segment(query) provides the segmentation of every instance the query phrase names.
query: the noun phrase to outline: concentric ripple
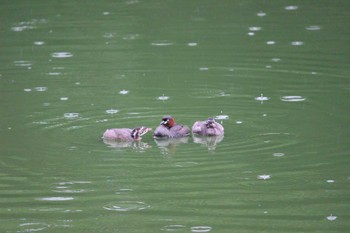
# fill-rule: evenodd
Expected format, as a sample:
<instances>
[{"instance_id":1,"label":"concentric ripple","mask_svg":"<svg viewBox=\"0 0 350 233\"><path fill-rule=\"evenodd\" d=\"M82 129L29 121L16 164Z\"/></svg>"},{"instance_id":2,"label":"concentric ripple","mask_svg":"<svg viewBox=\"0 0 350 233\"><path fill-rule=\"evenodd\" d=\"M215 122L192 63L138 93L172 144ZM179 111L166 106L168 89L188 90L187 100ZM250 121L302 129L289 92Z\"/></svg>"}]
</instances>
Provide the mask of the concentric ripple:
<instances>
[{"instance_id":1,"label":"concentric ripple","mask_svg":"<svg viewBox=\"0 0 350 233\"><path fill-rule=\"evenodd\" d=\"M212 230L212 227L208 226L193 226L195 227L191 227L191 232L208 232Z\"/></svg>"},{"instance_id":2,"label":"concentric ripple","mask_svg":"<svg viewBox=\"0 0 350 233\"><path fill-rule=\"evenodd\" d=\"M51 56L54 58L68 58L73 56L74 55L70 52L54 52L56 53L52 53Z\"/></svg>"},{"instance_id":3,"label":"concentric ripple","mask_svg":"<svg viewBox=\"0 0 350 233\"><path fill-rule=\"evenodd\" d=\"M120 202L110 203L102 207L104 208L104 209L112 211L138 211L150 208L150 205L140 201L118 201Z\"/></svg>"},{"instance_id":4,"label":"concentric ripple","mask_svg":"<svg viewBox=\"0 0 350 233\"><path fill-rule=\"evenodd\" d=\"M305 97L299 96L284 96L280 98L282 99L280 100L287 102L296 102L305 101L306 99Z\"/></svg>"},{"instance_id":5,"label":"concentric ripple","mask_svg":"<svg viewBox=\"0 0 350 233\"><path fill-rule=\"evenodd\" d=\"M172 231L170 232L177 231L181 231L185 230L186 226L178 224L179 225L174 224L172 225L167 225L161 228L161 230L166 231Z\"/></svg>"}]
</instances>

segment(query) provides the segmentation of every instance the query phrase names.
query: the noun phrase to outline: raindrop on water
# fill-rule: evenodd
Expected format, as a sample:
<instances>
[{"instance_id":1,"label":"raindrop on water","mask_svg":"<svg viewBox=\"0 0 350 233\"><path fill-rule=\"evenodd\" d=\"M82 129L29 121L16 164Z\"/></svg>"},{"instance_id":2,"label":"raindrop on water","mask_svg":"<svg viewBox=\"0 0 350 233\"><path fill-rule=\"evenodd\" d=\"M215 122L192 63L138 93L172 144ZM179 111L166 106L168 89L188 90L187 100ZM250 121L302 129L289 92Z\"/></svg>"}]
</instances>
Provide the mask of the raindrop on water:
<instances>
[{"instance_id":1,"label":"raindrop on water","mask_svg":"<svg viewBox=\"0 0 350 233\"><path fill-rule=\"evenodd\" d=\"M79 113L64 113L64 117L67 119L74 119L79 117Z\"/></svg>"},{"instance_id":2,"label":"raindrop on water","mask_svg":"<svg viewBox=\"0 0 350 233\"><path fill-rule=\"evenodd\" d=\"M188 46L193 47L199 45L195 42L191 42L187 44Z\"/></svg>"},{"instance_id":3,"label":"raindrop on water","mask_svg":"<svg viewBox=\"0 0 350 233\"><path fill-rule=\"evenodd\" d=\"M333 216L331 213L331 215L326 217L327 220L332 221L336 220L337 218L337 216Z\"/></svg>"},{"instance_id":4,"label":"raindrop on water","mask_svg":"<svg viewBox=\"0 0 350 233\"><path fill-rule=\"evenodd\" d=\"M119 110L115 109L110 109L105 111L107 112L105 113L111 114L115 114L119 112Z\"/></svg>"},{"instance_id":5,"label":"raindrop on water","mask_svg":"<svg viewBox=\"0 0 350 233\"><path fill-rule=\"evenodd\" d=\"M216 120L225 120L229 119L229 116L227 115L218 115L213 118Z\"/></svg>"},{"instance_id":6,"label":"raindrop on water","mask_svg":"<svg viewBox=\"0 0 350 233\"><path fill-rule=\"evenodd\" d=\"M264 180L271 179L271 175L263 174L264 175L259 175L258 174L257 179L262 180Z\"/></svg>"},{"instance_id":7,"label":"raindrop on water","mask_svg":"<svg viewBox=\"0 0 350 233\"><path fill-rule=\"evenodd\" d=\"M297 10L298 8L298 6L294 5L289 5L291 6L287 6L286 5L285 10Z\"/></svg>"},{"instance_id":8,"label":"raindrop on water","mask_svg":"<svg viewBox=\"0 0 350 233\"><path fill-rule=\"evenodd\" d=\"M262 104L264 100L265 101L266 101L270 99L271 98L264 96L262 93L259 97L255 97L255 100L261 101Z\"/></svg>"},{"instance_id":9,"label":"raindrop on water","mask_svg":"<svg viewBox=\"0 0 350 233\"><path fill-rule=\"evenodd\" d=\"M296 102L305 101L306 99L305 97L299 96L284 96L280 98L282 99L280 100L287 102Z\"/></svg>"},{"instance_id":10,"label":"raindrop on water","mask_svg":"<svg viewBox=\"0 0 350 233\"><path fill-rule=\"evenodd\" d=\"M191 228L191 232L208 232L212 230L212 227L208 226L194 226L192 227Z\"/></svg>"},{"instance_id":11,"label":"raindrop on water","mask_svg":"<svg viewBox=\"0 0 350 233\"><path fill-rule=\"evenodd\" d=\"M35 87L34 89L39 92L42 92L47 91L47 87Z\"/></svg>"},{"instance_id":12,"label":"raindrop on water","mask_svg":"<svg viewBox=\"0 0 350 233\"><path fill-rule=\"evenodd\" d=\"M52 53L51 56L54 58L68 58L73 56L73 54L69 52L54 52L56 53Z\"/></svg>"},{"instance_id":13,"label":"raindrop on water","mask_svg":"<svg viewBox=\"0 0 350 233\"><path fill-rule=\"evenodd\" d=\"M116 211L138 211L150 208L150 205L140 201L119 201L121 202L112 203L105 205L103 208L107 210Z\"/></svg>"},{"instance_id":14,"label":"raindrop on water","mask_svg":"<svg viewBox=\"0 0 350 233\"><path fill-rule=\"evenodd\" d=\"M248 28L250 29L248 30L253 31L259 31L263 28L257 26L253 26Z\"/></svg>"},{"instance_id":15,"label":"raindrop on water","mask_svg":"<svg viewBox=\"0 0 350 233\"><path fill-rule=\"evenodd\" d=\"M264 12L259 12L258 11L257 16L262 17L266 16L266 13Z\"/></svg>"},{"instance_id":16,"label":"raindrop on water","mask_svg":"<svg viewBox=\"0 0 350 233\"><path fill-rule=\"evenodd\" d=\"M129 93L129 91L128 90L124 90L124 89L120 91L119 94L125 95Z\"/></svg>"},{"instance_id":17,"label":"raindrop on water","mask_svg":"<svg viewBox=\"0 0 350 233\"><path fill-rule=\"evenodd\" d=\"M40 45L38 46L43 45L46 43L43 41L36 41L35 40L34 45Z\"/></svg>"},{"instance_id":18,"label":"raindrop on water","mask_svg":"<svg viewBox=\"0 0 350 233\"><path fill-rule=\"evenodd\" d=\"M72 197L42 197L44 198L39 198L36 200L49 201L67 201L75 199Z\"/></svg>"},{"instance_id":19,"label":"raindrop on water","mask_svg":"<svg viewBox=\"0 0 350 233\"><path fill-rule=\"evenodd\" d=\"M307 30L312 31L316 31L321 29L321 26L315 25L309 25L311 26L307 26L306 29Z\"/></svg>"},{"instance_id":20,"label":"raindrop on water","mask_svg":"<svg viewBox=\"0 0 350 233\"><path fill-rule=\"evenodd\" d=\"M169 96L165 96L163 95L164 96L160 96L156 99L161 100L163 100L164 101L169 99L170 97Z\"/></svg>"},{"instance_id":21,"label":"raindrop on water","mask_svg":"<svg viewBox=\"0 0 350 233\"><path fill-rule=\"evenodd\" d=\"M304 44L304 42L302 41L295 41L291 42L291 45L296 46L300 46Z\"/></svg>"},{"instance_id":22,"label":"raindrop on water","mask_svg":"<svg viewBox=\"0 0 350 233\"><path fill-rule=\"evenodd\" d=\"M162 228L161 229L161 230L166 231L179 231L183 230L186 226L182 225L167 225Z\"/></svg>"}]
</instances>

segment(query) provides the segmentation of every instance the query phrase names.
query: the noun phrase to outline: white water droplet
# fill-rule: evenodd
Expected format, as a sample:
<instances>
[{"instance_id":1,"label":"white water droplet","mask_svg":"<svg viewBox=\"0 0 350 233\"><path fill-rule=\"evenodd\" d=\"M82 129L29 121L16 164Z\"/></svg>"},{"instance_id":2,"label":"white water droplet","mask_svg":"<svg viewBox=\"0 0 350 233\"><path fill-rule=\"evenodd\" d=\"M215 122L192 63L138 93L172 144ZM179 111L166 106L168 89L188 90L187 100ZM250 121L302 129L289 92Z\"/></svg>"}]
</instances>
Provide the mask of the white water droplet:
<instances>
[{"instance_id":1,"label":"white water droplet","mask_svg":"<svg viewBox=\"0 0 350 233\"><path fill-rule=\"evenodd\" d=\"M75 199L72 197L42 197L44 198L39 198L36 200L49 201L67 201Z\"/></svg>"},{"instance_id":2,"label":"white water droplet","mask_svg":"<svg viewBox=\"0 0 350 233\"><path fill-rule=\"evenodd\" d=\"M188 46L193 47L199 45L195 42L191 42L187 44Z\"/></svg>"},{"instance_id":3,"label":"white water droplet","mask_svg":"<svg viewBox=\"0 0 350 233\"><path fill-rule=\"evenodd\" d=\"M111 114L115 114L119 112L119 110L115 109L110 109L105 111L107 112L105 113Z\"/></svg>"},{"instance_id":4,"label":"white water droplet","mask_svg":"<svg viewBox=\"0 0 350 233\"><path fill-rule=\"evenodd\" d=\"M250 29L248 30L253 31L259 31L263 28L257 26L253 26L248 28Z\"/></svg>"},{"instance_id":5,"label":"white water droplet","mask_svg":"<svg viewBox=\"0 0 350 233\"><path fill-rule=\"evenodd\" d=\"M40 46L45 44L45 42L43 41L36 41L35 40L34 45L36 45Z\"/></svg>"},{"instance_id":6,"label":"white water droplet","mask_svg":"<svg viewBox=\"0 0 350 233\"><path fill-rule=\"evenodd\" d=\"M73 54L69 52L54 52L56 53L52 53L51 56L54 58L68 58L73 56Z\"/></svg>"},{"instance_id":7,"label":"white water droplet","mask_svg":"<svg viewBox=\"0 0 350 233\"><path fill-rule=\"evenodd\" d=\"M306 99L305 97L299 96L284 96L280 98L282 99L280 100L287 102L296 102L305 101Z\"/></svg>"},{"instance_id":8,"label":"white water droplet","mask_svg":"<svg viewBox=\"0 0 350 233\"><path fill-rule=\"evenodd\" d=\"M307 26L306 29L306 30L313 31L321 30L321 26L315 25L309 25L311 26Z\"/></svg>"},{"instance_id":9,"label":"white water droplet","mask_svg":"<svg viewBox=\"0 0 350 233\"><path fill-rule=\"evenodd\" d=\"M79 113L64 113L64 117L67 119L74 119L79 117Z\"/></svg>"},{"instance_id":10,"label":"white water droplet","mask_svg":"<svg viewBox=\"0 0 350 233\"><path fill-rule=\"evenodd\" d=\"M170 97L169 96L165 96L163 95L164 96L160 96L156 99L161 100L163 100L164 101L169 99Z\"/></svg>"},{"instance_id":11,"label":"white water droplet","mask_svg":"<svg viewBox=\"0 0 350 233\"><path fill-rule=\"evenodd\" d=\"M46 87L35 87L34 89L39 92L42 92L47 91L48 88Z\"/></svg>"},{"instance_id":12,"label":"white water droplet","mask_svg":"<svg viewBox=\"0 0 350 233\"><path fill-rule=\"evenodd\" d=\"M271 179L271 175L263 174L264 175L259 175L258 174L257 179L263 180L266 180Z\"/></svg>"},{"instance_id":13,"label":"white water droplet","mask_svg":"<svg viewBox=\"0 0 350 233\"><path fill-rule=\"evenodd\" d=\"M264 12L259 12L258 11L257 16L262 17L266 16L266 13Z\"/></svg>"},{"instance_id":14,"label":"white water droplet","mask_svg":"<svg viewBox=\"0 0 350 233\"><path fill-rule=\"evenodd\" d=\"M124 90L124 89L120 91L119 94L125 95L129 93L129 91L128 90Z\"/></svg>"},{"instance_id":15,"label":"white water droplet","mask_svg":"<svg viewBox=\"0 0 350 233\"><path fill-rule=\"evenodd\" d=\"M290 45L297 46L301 46L305 43L302 41L294 41L290 43L292 44Z\"/></svg>"},{"instance_id":16,"label":"white water droplet","mask_svg":"<svg viewBox=\"0 0 350 233\"><path fill-rule=\"evenodd\" d=\"M218 115L213 118L216 120L225 120L229 119L229 116L227 115Z\"/></svg>"},{"instance_id":17,"label":"white water droplet","mask_svg":"<svg viewBox=\"0 0 350 233\"><path fill-rule=\"evenodd\" d=\"M291 6L287 6L286 5L285 10L297 10L298 8L298 6L294 5L289 5Z\"/></svg>"},{"instance_id":18,"label":"white water droplet","mask_svg":"<svg viewBox=\"0 0 350 233\"><path fill-rule=\"evenodd\" d=\"M333 216L331 213L331 215L326 217L327 220L332 221L336 220L337 218L337 216Z\"/></svg>"},{"instance_id":19,"label":"white water droplet","mask_svg":"<svg viewBox=\"0 0 350 233\"><path fill-rule=\"evenodd\" d=\"M270 99L271 98L264 96L262 93L259 97L255 97L255 100L262 101L266 101Z\"/></svg>"},{"instance_id":20,"label":"white water droplet","mask_svg":"<svg viewBox=\"0 0 350 233\"><path fill-rule=\"evenodd\" d=\"M212 230L212 227L208 226L194 226L192 227L191 228L191 232L208 232Z\"/></svg>"}]
</instances>

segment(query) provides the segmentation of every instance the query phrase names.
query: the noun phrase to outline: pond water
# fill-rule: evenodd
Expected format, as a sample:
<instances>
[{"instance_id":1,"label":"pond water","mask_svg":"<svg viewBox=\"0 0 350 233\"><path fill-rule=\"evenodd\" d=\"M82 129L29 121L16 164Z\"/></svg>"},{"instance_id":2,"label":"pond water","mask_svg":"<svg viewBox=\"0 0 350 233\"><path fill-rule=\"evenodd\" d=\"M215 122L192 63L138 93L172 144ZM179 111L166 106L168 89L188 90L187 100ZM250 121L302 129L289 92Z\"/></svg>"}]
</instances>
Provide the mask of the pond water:
<instances>
[{"instance_id":1,"label":"pond water","mask_svg":"<svg viewBox=\"0 0 350 233\"><path fill-rule=\"evenodd\" d=\"M4 1L0 9L1 27L0 69L1 115L0 232L264 232L350 232L350 78L350 33L347 26L350 21L350 2L345 0L333 1L207 1L153 1L130 0L116 1ZM169 141L155 141L150 133L144 135L141 142L129 143L104 142L100 137L107 128L146 126L155 129L165 114L172 114L177 122L191 126L195 121L213 117L225 127L225 136L220 138L185 138Z\"/></svg>"}]
</instances>

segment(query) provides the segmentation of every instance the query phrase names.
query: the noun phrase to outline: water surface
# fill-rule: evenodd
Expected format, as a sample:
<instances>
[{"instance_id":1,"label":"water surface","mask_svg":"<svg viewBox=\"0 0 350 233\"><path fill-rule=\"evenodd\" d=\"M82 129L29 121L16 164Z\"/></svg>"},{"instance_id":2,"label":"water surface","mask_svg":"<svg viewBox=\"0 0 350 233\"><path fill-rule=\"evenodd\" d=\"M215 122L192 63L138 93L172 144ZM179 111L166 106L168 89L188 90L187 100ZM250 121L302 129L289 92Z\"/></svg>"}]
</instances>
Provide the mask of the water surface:
<instances>
[{"instance_id":1,"label":"water surface","mask_svg":"<svg viewBox=\"0 0 350 233\"><path fill-rule=\"evenodd\" d=\"M346 232L350 230L349 173L349 123L350 91L348 62L350 57L348 24L350 4L346 1L197 1L145 1L129 0L112 2L52 1L5 1L0 9L1 21L0 85L1 91L1 117L0 228L2 232L268 232ZM163 114L172 114L178 122L191 126L195 121L213 117L225 127L224 138L189 138L167 141L155 141L149 133L138 143L106 143L100 138L105 129L113 127L133 127L143 125L154 128L159 124Z\"/></svg>"}]
</instances>

